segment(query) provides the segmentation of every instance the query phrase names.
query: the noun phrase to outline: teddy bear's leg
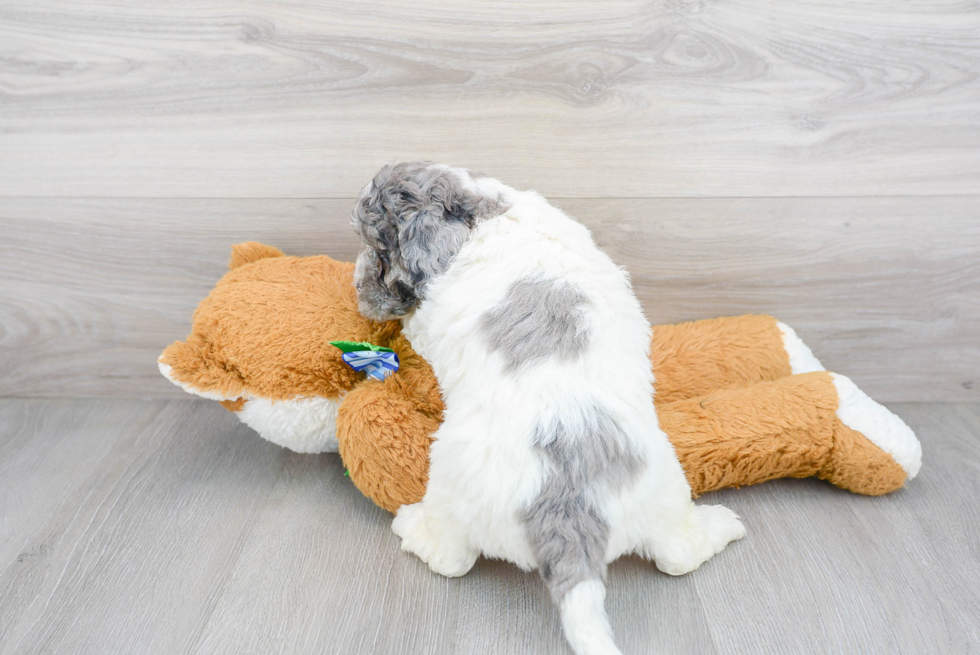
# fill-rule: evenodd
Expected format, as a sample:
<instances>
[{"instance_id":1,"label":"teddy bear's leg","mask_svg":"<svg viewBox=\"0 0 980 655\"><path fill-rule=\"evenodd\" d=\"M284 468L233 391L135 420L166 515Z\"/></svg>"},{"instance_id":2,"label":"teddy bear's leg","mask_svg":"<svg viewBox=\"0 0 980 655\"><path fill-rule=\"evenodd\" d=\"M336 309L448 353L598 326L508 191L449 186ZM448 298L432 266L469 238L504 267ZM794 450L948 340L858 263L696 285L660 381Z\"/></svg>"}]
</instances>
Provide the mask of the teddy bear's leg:
<instances>
[{"instance_id":1,"label":"teddy bear's leg","mask_svg":"<svg viewBox=\"0 0 980 655\"><path fill-rule=\"evenodd\" d=\"M822 366L791 328L770 316L760 315L741 316L711 319L679 324L654 326L650 356L655 378L655 401L659 404L705 395L721 389L733 389L760 382L773 381L793 374L823 370Z\"/></svg>"},{"instance_id":2,"label":"teddy bear's leg","mask_svg":"<svg viewBox=\"0 0 980 655\"><path fill-rule=\"evenodd\" d=\"M810 372L738 389L722 390L705 396L659 405L660 424L672 442L695 496L720 488L753 484L777 478L818 476L855 493L877 495L897 489L917 472L918 442L901 420L863 394L846 379L826 372Z\"/></svg>"},{"instance_id":3,"label":"teddy bear's leg","mask_svg":"<svg viewBox=\"0 0 980 655\"><path fill-rule=\"evenodd\" d=\"M816 474L827 460L833 445L832 429L837 398L833 388L808 374L759 383L742 389L720 390L702 397L682 400L657 406L659 422L675 449L695 496L721 488L754 484L781 477L808 477Z\"/></svg>"},{"instance_id":4,"label":"teddy bear's leg","mask_svg":"<svg viewBox=\"0 0 980 655\"><path fill-rule=\"evenodd\" d=\"M834 446L828 462L817 475L840 487L869 495L879 495L890 492L916 476L921 466L921 445L912 430L896 415L870 398L847 377L829 373L838 395L838 404L834 426Z\"/></svg>"},{"instance_id":5,"label":"teddy bear's leg","mask_svg":"<svg viewBox=\"0 0 980 655\"><path fill-rule=\"evenodd\" d=\"M792 375L826 370L820 361L815 357L810 349L798 336L793 328L778 320L776 325L781 337L784 349L788 358Z\"/></svg>"}]
</instances>

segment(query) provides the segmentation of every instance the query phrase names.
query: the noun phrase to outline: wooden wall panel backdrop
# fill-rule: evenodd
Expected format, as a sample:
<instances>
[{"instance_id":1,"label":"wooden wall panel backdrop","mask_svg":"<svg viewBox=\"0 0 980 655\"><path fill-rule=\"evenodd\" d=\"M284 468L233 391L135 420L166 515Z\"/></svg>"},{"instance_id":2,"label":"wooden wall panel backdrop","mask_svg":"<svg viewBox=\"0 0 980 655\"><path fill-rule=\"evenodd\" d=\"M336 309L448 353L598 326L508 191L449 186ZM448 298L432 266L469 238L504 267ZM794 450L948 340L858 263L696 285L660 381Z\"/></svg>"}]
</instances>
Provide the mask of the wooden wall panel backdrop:
<instances>
[{"instance_id":1,"label":"wooden wall panel backdrop","mask_svg":"<svg viewBox=\"0 0 980 655\"><path fill-rule=\"evenodd\" d=\"M883 400L980 400L980 197L935 197L929 198L727 199L560 199L556 202L591 228L599 244L631 272L636 290L652 322L668 322L753 312L770 312L794 326L828 367L848 375L871 394ZM258 239L300 256L323 252L340 259L353 259L358 243L348 224L352 200L0 199L0 396L186 396L157 373L155 359L164 346L187 335L192 310L224 272L231 243Z\"/></svg>"},{"instance_id":2,"label":"wooden wall panel backdrop","mask_svg":"<svg viewBox=\"0 0 980 655\"><path fill-rule=\"evenodd\" d=\"M976 193L980 173L980 13L976 1L938 0L926 2L709 0L447 3L440 0L353 2L189 0L170 2L75 0L6 0L0 8L0 196L345 198L353 195L373 171L388 160L430 158L474 168L554 197L649 197L943 195Z\"/></svg>"}]
</instances>

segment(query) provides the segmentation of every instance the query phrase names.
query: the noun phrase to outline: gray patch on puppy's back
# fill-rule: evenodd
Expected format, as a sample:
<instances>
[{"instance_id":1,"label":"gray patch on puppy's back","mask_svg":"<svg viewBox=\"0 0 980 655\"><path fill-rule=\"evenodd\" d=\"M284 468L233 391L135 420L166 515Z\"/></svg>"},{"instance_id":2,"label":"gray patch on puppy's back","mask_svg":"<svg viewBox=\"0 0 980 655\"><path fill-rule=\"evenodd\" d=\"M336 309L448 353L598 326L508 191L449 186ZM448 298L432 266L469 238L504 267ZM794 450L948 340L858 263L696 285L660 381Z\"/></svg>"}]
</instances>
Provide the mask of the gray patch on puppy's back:
<instances>
[{"instance_id":1,"label":"gray patch on puppy's back","mask_svg":"<svg viewBox=\"0 0 980 655\"><path fill-rule=\"evenodd\" d=\"M609 527L598 504L601 493L613 491L634 479L643 465L642 458L631 450L625 437L613 420L601 408L591 407L576 416L538 427L533 438L534 447L550 465L551 469L537 497L521 516L531 546L535 554L540 572L556 603L560 604L565 594L581 582L592 579L606 579L605 554L609 539Z\"/></svg>"},{"instance_id":2,"label":"gray patch on puppy's back","mask_svg":"<svg viewBox=\"0 0 980 655\"><path fill-rule=\"evenodd\" d=\"M505 370L512 372L526 362L553 357L563 361L573 361L589 346L590 335L584 310L589 301L582 292L571 284L561 284L554 279L526 278L512 284L502 302L483 316L481 328L488 341L491 352L500 352L505 360Z\"/></svg>"}]
</instances>

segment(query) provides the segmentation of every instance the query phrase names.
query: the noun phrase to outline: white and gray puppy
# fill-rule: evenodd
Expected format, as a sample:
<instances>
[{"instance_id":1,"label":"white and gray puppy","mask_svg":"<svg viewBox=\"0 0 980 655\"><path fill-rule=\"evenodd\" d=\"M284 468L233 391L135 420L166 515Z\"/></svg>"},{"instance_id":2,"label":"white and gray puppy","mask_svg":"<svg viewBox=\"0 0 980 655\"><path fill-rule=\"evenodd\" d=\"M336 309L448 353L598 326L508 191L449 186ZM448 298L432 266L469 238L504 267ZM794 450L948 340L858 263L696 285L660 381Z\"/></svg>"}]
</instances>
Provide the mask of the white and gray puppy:
<instances>
[{"instance_id":1,"label":"white and gray puppy","mask_svg":"<svg viewBox=\"0 0 980 655\"><path fill-rule=\"evenodd\" d=\"M378 320L402 317L405 335L434 368L446 404L444 420L431 446L428 488L422 502L401 507L392 525L405 550L420 556L436 573L456 577L468 572L479 555L510 560L525 570L538 568L558 606L567 640L578 655L617 653L604 609L606 564L626 553L637 553L655 561L659 569L674 576L691 571L745 532L736 515L722 506L695 506L679 461L658 423L652 399L653 379L648 354L651 331L625 273L596 247L588 230L533 192L519 192L495 180L433 162L388 165L364 188L353 213L353 225L365 242L354 271L361 313Z\"/></svg>"}]
</instances>

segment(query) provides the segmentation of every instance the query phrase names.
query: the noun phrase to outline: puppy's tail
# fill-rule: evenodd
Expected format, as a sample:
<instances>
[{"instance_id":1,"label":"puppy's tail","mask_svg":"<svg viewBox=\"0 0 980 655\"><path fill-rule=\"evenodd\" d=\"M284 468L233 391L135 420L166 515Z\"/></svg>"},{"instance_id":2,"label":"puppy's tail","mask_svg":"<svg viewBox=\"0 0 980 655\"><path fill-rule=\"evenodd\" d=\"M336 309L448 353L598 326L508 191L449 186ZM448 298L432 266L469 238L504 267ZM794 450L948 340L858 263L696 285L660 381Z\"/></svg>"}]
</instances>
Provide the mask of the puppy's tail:
<instances>
[{"instance_id":1,"label":"puppy's tail","mask_svg":"<svg viewBox=\"0 0 980 655\"><path fill-rule=\"evenodd\" d=\"M593 578L577 583L560 601L560 615L565 636L576 655L621 655L613 640L611 629L604 607L605 588L600 578Z\"/></svg>"},{"instance_id":2,"label":"puppy's tail","mask_svg":"<svg viewBox=\"0 0 980 655\"><path fill-rule=\"evenodd\" d=\"M534 437L535 446L550 469L539 493L522 517L541 575L559 608L565 636L576 655L619 655L604 608L606 563L605 558L610 531L597 500L599 490L618 476L624 476L635 464L613 422L600 410L594 409L540 427Z\"/></svg>"}]
</instances>

